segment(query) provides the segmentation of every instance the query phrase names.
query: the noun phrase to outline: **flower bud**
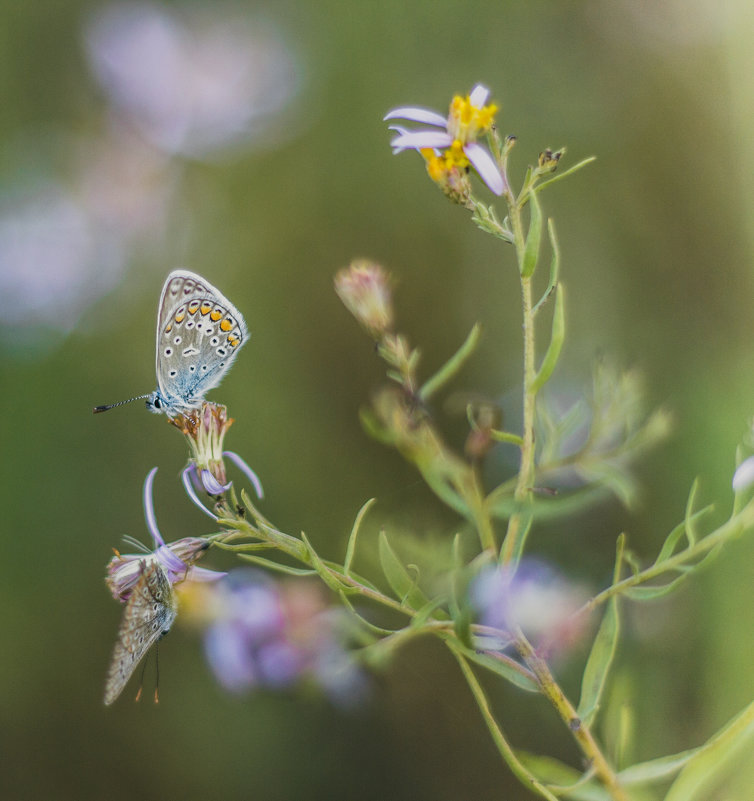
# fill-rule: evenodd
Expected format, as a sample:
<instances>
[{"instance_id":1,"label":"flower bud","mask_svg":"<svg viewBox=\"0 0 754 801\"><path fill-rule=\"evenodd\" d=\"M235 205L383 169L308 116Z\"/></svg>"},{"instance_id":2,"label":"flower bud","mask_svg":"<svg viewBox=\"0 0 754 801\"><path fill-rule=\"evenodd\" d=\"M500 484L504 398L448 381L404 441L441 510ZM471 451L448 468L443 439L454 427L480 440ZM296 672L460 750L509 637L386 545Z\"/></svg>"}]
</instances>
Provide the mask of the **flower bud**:
<instances>
[{"instance_id":1,"label":"flower bud","mask_svg":"<svg viewBox=\"0 0 754 801\"><path fill-rule=\"evenodd\" d=\"M379 340L393 327L393 310L389 276L381 266L373 262L363 259L353 261L350 265L337 273L334 283L336 292L346 307L367 330L372 337Z\"/></svg>"}]
</instances>

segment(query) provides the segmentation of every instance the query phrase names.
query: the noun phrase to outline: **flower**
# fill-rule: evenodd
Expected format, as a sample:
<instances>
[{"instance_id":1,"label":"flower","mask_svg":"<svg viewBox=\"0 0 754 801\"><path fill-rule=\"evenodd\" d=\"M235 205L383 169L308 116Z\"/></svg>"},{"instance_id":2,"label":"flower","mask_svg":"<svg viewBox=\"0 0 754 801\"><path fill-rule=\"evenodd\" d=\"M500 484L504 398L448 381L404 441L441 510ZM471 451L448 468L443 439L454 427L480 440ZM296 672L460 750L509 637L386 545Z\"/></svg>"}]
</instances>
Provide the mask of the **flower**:
<instances>
[{"instance_id":1,"label":"flower","mask_svg":"<svg viewBox=\"0 0 754 801\"><path fill-rule=\"evenodd\" d=\"M583 624L574 614L582 605L586 595L582 588L568 581L547 564L537 559L524 559L515 570L507 566L485 567L475 578L470 587L471 604L478 612L481 625L493 630L481 637L482 647L499 650L509 644L519 627L528 637L549 648L564 648L574 643L580 636Z\"/></svg>"},{"instance_id":2,"label":"flower","mask_svg":"<svg viewBox=\"0 0 754 801\"><path fill-rule=\"evenodd\" d=\"M197 491L205 490L210 496L220 496L228 490L233 482L227 480L224 457L229 458L243 471L253 486L258 497L263 497L263 489L260 481L256 474L237 453L223 450L224 437L233 422L228 416L226 406L204 401L201 410L193 410L170 419L170 423L179 428L186 437L192 454L189 464L183 471L182 478L187 493L192 501L207 514L217 520L217 517L204 506L197 496Z\"/></svg>"},{"instance_id":3,"label":"flower","mask_svg":"<svg viewBox=\"0 0 754 801\"><path fill-rule=\"evenodd\" d=\"M425 158L429 175L448 194L461 201L469 195L463 180L469 165L473 166L486 185L498 196L505 191L505 180L490 152L476 141L478 136L486 133L491 128L497 108L494 104L485 105L490 90L478 83L466 97L456 95L451 102L448 118L434 111L415 107L402 107L394 109L385 116L384 120L405 119L445 129L441 131L428 129L416 131L408 131L399 127L391 128L400 134L390 142L396 154L407 148L419 150Z\"/></svg>"},{"instance_id":4,"label":"flower","mask_svg":"<svg viewBox=\"0 0 754 801\"><path fill-rule=\"evenodd\" d=\"M336 701L351 701L361 694L363 677L350 658L343 644L337 618L326 608L319 586L301 581L277 583L253 569L236 569L216 585L182 585L183 620L203 629L205 654L211 670L222 687L230 692L239 693L258 687L281 689L306 680L312 681Z\"/></svg>"},{"instance_id":5,"label":"flower","mask_svg":"<svg viewBox=\"0 0 754 801\"><path fill-rule=\"evenodd\" d=\"M334 280L336 292L346 307L375 339L379 339L393 327L393 312L389 276L381 266L364 259L352 261L350 265L337 273Z\"/></svg>"},{"instance_id":6,"label":"flower","mask_svg":"<svg viewBox=\"0 0 754 801\"><path fill-rule=\"evenodd\" d=\"M738 492L748 488L754 483L754 455L743 461L737 468L732 479L732 487L734 491Z\"/></svg>"},{"instance_id":7,"label":"flower","mask_svg":"<svg viewBox=\"0 0 754 801\"><path fill-rule=\"evenodd\" d=\"M189 11L146 2L99 4L85 28L86 51L91 69L121 121L139 131L143 137L166 154L205 158L236 145L270 142L269 131L282 129L279 118L301 88L301 76L295 57L279 32L261 19L241 18L214 6Z\"/></svg>"},{"instance_id":8,"label":"flower","mask_svg":"<svg viewBox=\"0 0 754 801\"><path fill-rule=\"evenodd\" d=\"M188 537L166 544L156 525L152 495L154 477L157 471L157 466L148 473L144 484L143 501L147 526L154 541L155 548L152 552L136 554L120 554L117 550L107 566L106 582L114 598L126 602L144 570L144 562L158 561L164 569L171 584L186 580L202 582L215 581L223 577L227 573L196 567L193 563L209 548L209 542L202 538Z\"/></svg>"}]
</instances>

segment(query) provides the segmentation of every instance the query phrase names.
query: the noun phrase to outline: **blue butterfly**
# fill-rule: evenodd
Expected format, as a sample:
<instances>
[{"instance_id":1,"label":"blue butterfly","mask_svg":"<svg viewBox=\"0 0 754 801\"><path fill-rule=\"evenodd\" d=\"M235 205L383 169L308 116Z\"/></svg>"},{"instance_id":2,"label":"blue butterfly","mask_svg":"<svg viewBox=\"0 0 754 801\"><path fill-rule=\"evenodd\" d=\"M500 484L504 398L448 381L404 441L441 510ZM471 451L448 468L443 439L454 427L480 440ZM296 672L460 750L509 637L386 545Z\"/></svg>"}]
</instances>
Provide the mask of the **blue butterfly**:
<instances>
[{"instance_id":1,"label":"blue butterfly","mask_svg":"<svg viewBox=\"0 0 754 801\"><path fill-rule=\"evenodd\" d=\"M187 270L175 270L169 274L163 287L159 303L156 336L156 362L157 388L154 392L114 404L95 407L93 411L99 413L136 399L146 399L146 408L155 413L164 413L171 417L200 408L206 392L218 385L231 366L238 352L250 336L242 315L230 301L202 277Z\"/></svg>"}]
</instances>

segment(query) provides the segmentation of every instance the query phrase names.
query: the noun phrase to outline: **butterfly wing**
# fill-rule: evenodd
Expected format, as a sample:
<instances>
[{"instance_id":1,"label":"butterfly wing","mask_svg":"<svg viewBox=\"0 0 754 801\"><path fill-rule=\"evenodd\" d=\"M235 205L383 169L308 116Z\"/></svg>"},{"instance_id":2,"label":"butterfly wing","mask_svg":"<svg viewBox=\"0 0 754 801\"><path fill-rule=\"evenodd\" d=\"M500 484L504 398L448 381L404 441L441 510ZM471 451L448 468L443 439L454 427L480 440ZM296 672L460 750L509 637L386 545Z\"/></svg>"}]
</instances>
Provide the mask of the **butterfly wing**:
<instances>
[{"instance_id":1,"label":"butterfly wing","mask_svg":"<svg viewBox=\"0 0 754 801\"><path fill-rule=\"evenodd\" d=\"M165 571L158 561L142 561L142 573L125 607L105 686L104 703L109 706L116 700L138 665L151 646L169 630L176 617L177 605L172 587Z\"/></svg>"},{"instance_id":2,"label":"butterfly wing","mask_svg":"<svg viewBox=\"0 0 754 801\"><path fill-rule=\"evenodd\" d=\"M163 287L159 304L156 337L156 372L159 392L166 405L168 413L199 407L206 392L218 385L230 367L240 349L249 337L247 326L241 314L231 302L202 277L187 270L176 270L169 274Z\"/></svg>"}]
</instances>

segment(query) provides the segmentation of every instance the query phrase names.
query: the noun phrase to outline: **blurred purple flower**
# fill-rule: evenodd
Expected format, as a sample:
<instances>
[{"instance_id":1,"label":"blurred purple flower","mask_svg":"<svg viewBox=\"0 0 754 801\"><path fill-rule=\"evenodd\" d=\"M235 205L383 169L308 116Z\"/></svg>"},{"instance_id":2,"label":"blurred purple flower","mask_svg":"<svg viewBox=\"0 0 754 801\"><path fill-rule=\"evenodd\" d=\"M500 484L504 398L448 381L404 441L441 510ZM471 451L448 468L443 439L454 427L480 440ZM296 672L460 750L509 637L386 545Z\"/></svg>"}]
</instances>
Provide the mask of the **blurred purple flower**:
<instances>
[{"instance_id":1,"label":"blurred purple flower","mask_svg":"<svg viewBox=\"0 0 754 801\"><path fill-rule=\"evenodd\" d=\"M256 137L271 127L272 118L287 106L297 89L298 78L292 54L269 24L252 27L247 19L231 16L216 5L184 15L173 7L143 2L113 4L97 10L86 31L86 46L91 67L114 107L137 127L146 138L166 153L187 155L200 158L229 145Z\"/></svg>"},{"instance_id":2,"label":"blurred purple flower","mask_svg":"<svg viewBox=\"0 0 754 801\"><path fill-rule=\"evenodd\" d=\"M219 683L228 691L238 693L257 687L284 688L305 680L312 681L337 702L352 703L363 694L363 676L351 659L344 645L338 618L327 609L318 586L305 582L276 583L254 570L238 569L230 572L226 580L211 587L192 586L183 591L184 620L193 620L204 628L204 644L208 663Z\"/></svg>"},{"instance_id":3,"label":"blurred purple flower","mask_svg":"<svg viewBox=\"0 0 754 801\"><path fill-rule=\"evenodd\" d=\"M573 613L586 601L586 594L582 588L570 582L544 562L534 559L524 559L515 571L505 566L490 566L481 570L470 586L470 598L472 605L478 612L478 622L491 629L497 630L499 634L486 634L479 640L484 648L500 650L508 645L516 628L520 627L526 636L549 648L566 648L578 639L582 630L582 623L579 618L573 618Z\"/></svg>"},{"instance_id":4,"label":"blurred purple flower","mask_svg":"<svg viewBox=\"0 0 754 801\"><path fill-rule=\"evenodd\" d=\"M154 550L145 554L117 554L109 561L107 569L106 582L114 598L123 602L127 601L133 588L144 571L144 562L157 561L161 564L172 584L186 580L201 582L215 581L224 577L226 573L197 567L193 564L209 546L207 539L188 537L166 544L156 525L152 496L152 487L157 468L155 467L149 473L144 483L143 499L146 521L155 546Z\"/></svg>"}]
</instances>

